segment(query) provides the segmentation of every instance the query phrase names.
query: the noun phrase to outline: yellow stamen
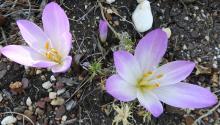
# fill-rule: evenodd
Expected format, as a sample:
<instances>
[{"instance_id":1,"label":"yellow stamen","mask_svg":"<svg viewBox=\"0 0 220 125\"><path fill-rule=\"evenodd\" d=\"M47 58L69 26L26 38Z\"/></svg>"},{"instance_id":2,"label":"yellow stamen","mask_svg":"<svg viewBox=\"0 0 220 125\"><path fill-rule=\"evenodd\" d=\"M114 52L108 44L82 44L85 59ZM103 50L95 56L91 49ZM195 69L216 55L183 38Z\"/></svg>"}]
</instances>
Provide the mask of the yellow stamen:
<instances>
[{"instance_id":1,"label":"yellow stamen","mask_svg":"<svg viewBox=\"0 0 220 125\"><path fill-rule=\"evenodd\" d=\"M59 63L61 63L62 57L59 52L55 49L50 47L50 46L49 42L46 42L45 44L45 48L47 51L46 50L45 55L49 60Z\"/></svg>"},{"instance_id":2,"label":"yellow stamen","mask_svg":"<svg viewBox=\"0 0 220 125\"><path fill-rule=\"evenodd\" d=\"M45 44L45 49L48 50L50 48L48 40Z\"/></svg>"},{"instance_id":3,"label":"yellow stamen","mask_svg":"<svg viewBox=\"0 0 220 125\"><path fill-rule=\"evenodd\" d=\"M158 79L163 77L163 74L159 74L161 75L157 75L156 78Z\"/></svg>"},{"instance_id":4,"label":"yellow stamen","mask_svg":"<svg viewBox=\"0 0 220 125\"><path fill-rule=\"evenodd\" d=\"M145 72L144 77L148 77L154 73L151 71L150 71L146 73Z\"/></svg>"}]
</instances>

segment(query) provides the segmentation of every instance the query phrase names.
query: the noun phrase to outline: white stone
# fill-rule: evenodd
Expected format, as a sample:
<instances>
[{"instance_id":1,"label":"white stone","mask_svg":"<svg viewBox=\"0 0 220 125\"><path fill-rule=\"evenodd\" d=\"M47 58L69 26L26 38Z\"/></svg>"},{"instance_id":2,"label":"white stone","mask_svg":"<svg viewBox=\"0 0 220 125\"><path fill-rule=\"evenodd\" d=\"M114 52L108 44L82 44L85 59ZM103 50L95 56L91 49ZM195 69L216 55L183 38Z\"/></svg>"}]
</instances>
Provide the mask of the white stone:
<instances>
[{"instance_id":1,"label":"white stone","mask_svg":"<svg viewBox=\"0 0 220 125\"><path fill-rule=\"evenodd\" d=\"M30 97L28 97L26 101L26 105L29 106L33 105L32 104L32 101Z\"/></svg>"},{"instance_id":2,"label":"white stone","mask_svg":"<svg viewBox=\"0 0 220 125\"><path fill-rule=\"evenodd\" d=\"M171 29L169 28L162 28L162 30L166 33L168 38L172 37L171 36Z\"/></svg>"},{"instance_id":3,"label":"white stone","mask_svg":"<svg viewBox=\"0 0 220 125\"><path fill-rule=\"evenodd\" d=\"M51 99L55 99L57 95L57 93L55 92L50 92L49 95L50 100Z\"/></svg>"},{"instance_id":4,"label":"white stone","mask_svg":"<svg viewBox=\"0 0 220 125\"><path fill-rule=\"evenodd\" d=\"M1 93L0 94L0 103L3 99L3 97Z\"/></svg>"},{"instance_id":5,"label":"white stone","mask_svg":"<svg viewBox=\"0 0 220 125\"><path fill-rule=\"evenodd\" d=\"M56 79L54 75L53 74L50 78L51 81L56 81Z\"/></svg>"},{"instance_id":6,"label":"white stone","mask_svg":"<svg viewBox=\"0 0 220 125\"><path fill-rule=\"evenodd\" d=\"M67 116L65 115L63 116L62 117L62 121L66 121L67 120Z\"/></svg>"},{"instance_id":7,"label":"white stone","mask_svg":"<svg viewBox=\"0 0 220 125\"><path fill-rule=\"evenodd\" d=\"M116 1L114 0L106 0L107 3L110 4Z\"/></svg>"},{"instance_id":8,"label":"white stone","mask_svg":"<svg viewBox=\"0 0 220 125\"><path fill-rule=\"evenodd\" d=\"M37 71L36 69L36 73L37 75L42 73L42 71L38 69Z\"/></svg>"},{"instance_id":9,"label":"white stone","mask_svg":"<svg viewBox=\"0 0 220 125\"><path fill-rule=\"evenodd\" d=\"M151 10L150 2L146 0L142 1L144 2L139 3L132 15L132 19L135 26L135 29L139 32L144 32L148 30L152 27L153 23L153 16Z\"/></svg>"},{"instance_id":10,"label":"white stone","mask_svg":"<svg viewBox=\"0 0 220 125\"><path fill-rule=\"evenodd\" d=\"M43 82L42 86L44 89L48 89L52 87L52 83L49 81L48 81L44 83Z\"/></svg>"},{"instance_id":11,"label":"white stone","mask_svg":"<svg viewBox=\"0 0 220 125\"><path fill-rule=\"evenodd\" d=\"M66 91L66 89L65 88L57 90L57 95L60 95Z\"/></svg>"},{"instance_id":12,"label":"white stone","mask_svg":"<svg viewBox=\"0 0 220 125\"><path fill-rule=\"evenodd\" d=\"M1 125L10 125L16 123L17 119L13 116L9 116L5 117L1 122Z\"/></svg>"},{"instance_id":13,"label":"white stone","mask_svg":"<svg viewBox=\"0 0 220 125\"><path fill-rule=\"evenodd\" d=\"M62 105L64 104L65 100L63 98L57 97L57 98L51 101L51 105L55 106Z\"/></svg>"}]
</instances>

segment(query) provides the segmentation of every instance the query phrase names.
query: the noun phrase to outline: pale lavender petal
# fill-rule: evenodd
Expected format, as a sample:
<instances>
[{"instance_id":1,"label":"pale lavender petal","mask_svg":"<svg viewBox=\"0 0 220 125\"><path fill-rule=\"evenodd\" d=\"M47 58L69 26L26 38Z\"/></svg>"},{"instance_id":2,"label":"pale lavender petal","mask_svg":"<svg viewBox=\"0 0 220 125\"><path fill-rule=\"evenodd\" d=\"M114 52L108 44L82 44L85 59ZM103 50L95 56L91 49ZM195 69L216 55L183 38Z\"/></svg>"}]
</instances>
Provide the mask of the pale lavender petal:
<instances>
[{"instance_id":1,"label":"pale lavender petal","mask_svg":"<svg viewBox=\"0 0 220 125\"><path fill-rule=\"evenodd\" d=\"M46 34L50 37L52 44L53 48L59 50L59 47L61 47L63 43L67 41L62 41L64 39L61 37L63 33L66 33L70 31L69 21L67 16L63 9L56 3L54 2L50 2L52 3L47 4L44 9L43 11L43 15L42 17L44 30ZM63 49L65 49L64 47Z\"/></svg>"},{"instance_id":2,"label":"pale lavender petal","mask_svg":"<svg viewBox=\"0 0 220 125\"><path fill-rule=\"evenodd\" d=\"M62 40L60 41L63 41L60 47L57 48L57 49L61 54L63 57L67 57L71 49L72 45L72 36L70 32L66 32L62 34L61 37Z\"/></svg>"},{"instance_id":3,"label":"pale lavender petal","mask_svg":"<svg viewBox=\"0 0 220 125\"><path fill-rule=\"evenodd\" d=\"M217 97L213 94L207 89L196 85L185 83L178 83L172 85L160 87L156 89L153 90L153 92L157 95L160 100L167 104L175 107L186 108L202 108L211 106L217 103Z\"/></svg>"},{"instance_id":4,"label":"pale lavender petal","mask_svg":"<svg viewBox=\"0 0 220 125\"><path fill-rule=\"evenodd\" d=\"M14 61L22 65L34 67L44 68L46 67L50 67L56 64L55 62L52 62L48 60L43 56L31 48L29 47L17 45L9 45L1 49L1 53L5 56L13 61Z\"/></svg>"},{"instance_id":5,"label":"pale lavender petal","mask_svg":"<svg viewBox=\"0 0 220 125\"><path fill-rule=\"evenodd\" d=\"M161 77L158 81L162 86L167 85L174 84L179 82L183 80L188 76L190 75L190 74L193 70L195 66L196 65L192 62L188 61L175 61L168 63L164 65L163 65L156 70L156 74L159 75L163 75L163 77Z\"/></svg>"},{"instance_id":6,"label":"pale lavender petal","mask_svg":"<svg viewBox=\"0 0 220 125\"><path fill-rule=\"evenodd\" d=\"M114 61L116 68L117 72L120 76L120 77L126 81L131 84L136 84L138 80L139 80L142 74L140 67L138 63L135 59L133 55L128 52L124 51L116 51L118 52L114 52Z\"/></svg>"},{"instance_id":7,"label":"pale lavender petal","mask_svg":"<svg viewBox=\"0 0 220 125\"><path fill-rule=\"evenodd\" d=\"M107 21L103 20L100 20L99 23L99 35L102 42L105 42L106 41L108 32L108 28Z\"/></svg>"},{"instance_id":8,"label":"pale lavender petal","mask_svg":"<svg viewBox=\"0 0 220 125\"><path fill-rule=\"evenodd\" d=\"M63 61L63 63L62 64L58 64L54 66L51 68L53 73L56 73L65 72L70 68L72 61L72 57L71 56L67 56Z\"/></svg>"},{"instance_id":9,"label":"pale lavender petal","mask_svg":"<svg viewBox=\"0 0 220 125\"><path fill-rule=\"evenodd\" d=\"M106 82L106 89L108 93L117 99L121 101L126 101L124 102L130 101L135 99L136 97L137 92L136 91L136 87L133 85L131 85L125 81L118 75L114 75L110 77L109 77Z\"/></svg>"},{"instance_id":10,"label":"pale lavender petal","mask_svg":"<svg viewBox=\"0 0 220 125\"><path fill-rule=\"evenodd\" d=\"M137 91L137 97L141 105L145 107L154 117L158 117L162 114L163 110L163 107L161 103L157 97L152 93L148 91L147 91L143 93L139 91L138 93Z\"/></svg>"},{"instance_id":11,"label":"pale lavender petal","mask_svg":"<svg viewBox=\"0 0 220 125\"><path fill-rule=\"evenodd\" d=\"M149 33L140 40L135 50L135 56L140 64L142 69L146 71L144 72L149 72L147 71L152 70L158 65L161 60L161 59L164 55L167 48L167 43L168 39L166 33L160 29L155 29L157 30L154 30Z\"/></svg>"},{"instance_id":12,"label":"pale lavender petal","mask_svg":"<svg viewBox=\"0 0 220 125\"><path fill-rule=\"evenodd\" d=\"M23 38L24 38L25 42L27 42L29 46L35 50L41 52L39 51L43 50L46 42L49 42L49 38L46 35L42 30L41 28L36 25L32 22L25 20L19 20L18 19L17 24L19 28Z\"/></svg>"}]
</instances>

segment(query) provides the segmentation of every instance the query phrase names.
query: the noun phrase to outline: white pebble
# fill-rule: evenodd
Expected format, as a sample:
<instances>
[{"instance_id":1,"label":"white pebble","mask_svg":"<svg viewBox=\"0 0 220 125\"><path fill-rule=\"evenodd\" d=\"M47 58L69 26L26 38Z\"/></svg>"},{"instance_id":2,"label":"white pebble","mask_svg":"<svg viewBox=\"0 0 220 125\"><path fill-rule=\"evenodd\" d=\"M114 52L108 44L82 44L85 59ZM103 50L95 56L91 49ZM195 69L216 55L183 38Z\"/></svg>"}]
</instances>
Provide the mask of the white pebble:
<instances>
[{"instance_id":1,"label":"white pebble","mask_svg":"<svg viewBox=\"0 0 220 125\"><path fill-rule=\"evenodd\" d=\"M49 95L50 100L51 99L55 99L57 95L57 93L55 92L50 92Z\"/></svg>"},{"instance_id":2,"label":"white pebble","mask_svg":"<svg viewBox=\"0 0 220 125\"><path fill-rule=\"evenodd\" d=\"M152 27L153 22L153 18L151 10L150 2L146 0L142 1L144 2L139 3L132 15L132 19L134 23L135 27L135 29L139 32L144 32L148 30Z\"/></svg>"},{"instance_id":3,"label":"white pebble","mask_svg":"<svg viewBox=\"0 0 220 125\"><path fill-rule=\"evenodd\" d=\"M114 0L106 0L107 3L110 4L116 1Z\"/></svg>"},{"instance_id":4,"label":"white pebble","mask_svg":"<svg viewBox=\"0 0 220 125\"><path fill-rule=\"evenodd\" d=\"M63 105L65 101L63 98L57 97L57 98L51 101L51 105L55 106L59 105Z\"/></svg>"},{"instance_id":5,"label":"white pebble","mask_svg":"<svg viewBox=\"0 0 220 125\"><path fill-rule=\"evenodd\" d=\"M42 73L42 71L40 70L36 70L36 73L37 75Z\"/></svg>"},{"instance_id":6,"label":"white pebble","mask_svg":"<svg viewBox=\"0 0 220 125\"><path fill-rule=\"evenodd\" d=\"M26 101L26 105L29 106L33 105L32 104L32 101L30 97L28 97Z\"/></svg>"},{"instance_id":7,"label":"white pebble","mask_svg":"<svg viewBox=\"0 0 220 125\"><path fill-rule=\"evenodd\" d=\"M67 120L67 116L65 115L63 116L62 117L62 121L66 121Z\"/></svg>"},{"instance_id":8,"label":"white pebble","mask_svg":"<svg viewBox=\"0 0 220 125\"><path fill-rule=\"evenodd\" d=\"M48 89L52 87L52 83L49 81L48 81L44 83L43 82L42 86L44 89Z\"/></svg>"},{"instance_id":9,"label":"white pebble","mask_svg":"<svg viewBox=\"0 0 220 125\"><path fill-rule=\"evenodd\" d=\"M56 79L54 75L53 74L50 78L51 81L56 81Z\"/></svg>"},{"instance_id":10,"label":"white pebble","mask_svg":"<svg viewBox=\"0 0 220 125\"><path fill-rule=\"evenodd\" d=\"M17 119L13 116L9 116L5 117L1 122L1 125L10 125L16 123Z\"/></svg>"},{"instance_id":11,"label":"white pebble","mask_svg":"<svg viewBox=\"0 0 220 125\"><path fill-rule=\"evenodd\" d=\"M162 28L162 30L166 33L168 38L172 37L171 36L171 29L169 28Z\"/></svg>"},{"instance_id":12,"label":"white pebble","mask_svg":"<svg viewBox=\"0 0 220 125\"><path fill-rule=\"evenodd\" d=\"M66 91L66 89L65 88L57 90L57 95L60 95Z\"/></svg>"},{"instance_id":13,"label":"white pebble","mask_svg":"<svg viewBox=\"0 0 220 125\"><path fill-rule=\"evenodd\" d=\"M3 97L1 93L0 94L0 103L3 99Z\"/></svg>"}]
</instances>

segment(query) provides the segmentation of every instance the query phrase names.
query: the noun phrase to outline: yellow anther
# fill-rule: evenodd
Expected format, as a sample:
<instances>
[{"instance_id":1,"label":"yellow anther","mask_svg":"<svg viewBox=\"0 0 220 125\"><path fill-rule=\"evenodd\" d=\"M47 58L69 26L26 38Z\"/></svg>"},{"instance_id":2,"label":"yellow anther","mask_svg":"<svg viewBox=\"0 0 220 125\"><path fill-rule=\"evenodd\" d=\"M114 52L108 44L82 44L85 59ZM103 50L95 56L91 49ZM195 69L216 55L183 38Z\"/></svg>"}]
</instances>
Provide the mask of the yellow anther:
<instances>
[{"instance_id":1,"label":"yellow anther","mask_svg":"<svg viewBox=\"0 0 220 125\"><path fill-rule=\"evenodd\" d=\"M46 42L45 44L45 48L46 50L45 55L49 60L59 63L61 63L62 57L59 52L55 49L54 48L50 48L50 46L49 42Z\"/></svg>"},{"instance_id":2,"label":"yellow anther","mask_svg":"<svg viewBox=\"0 0 220 125\"><path fill-rule=\"evenodd\" d=\"M157 75L156 78L158 79L163 77L163 74L159 74L161 75Z\"/></svg>"},{"instance_id":3,"label":"yellow anther","mask_svg":"<svg viewBox=\"0 0 220 125\"><path fill-rule=\"evenodd\" d=\"M146 73L145 72L144 77L148 77L154 73L151 71L150 71Z\"/></svg>"},{"instance_id":4,"label":"yellow anther","mask_svg":"<svg viewBox=\"0 0 220 125\"><path fill-rule=\"evenodd\" d=\"M45 48L47 51L50 47L48 40L45 44Z\"/></svg>"}]
</instances>

